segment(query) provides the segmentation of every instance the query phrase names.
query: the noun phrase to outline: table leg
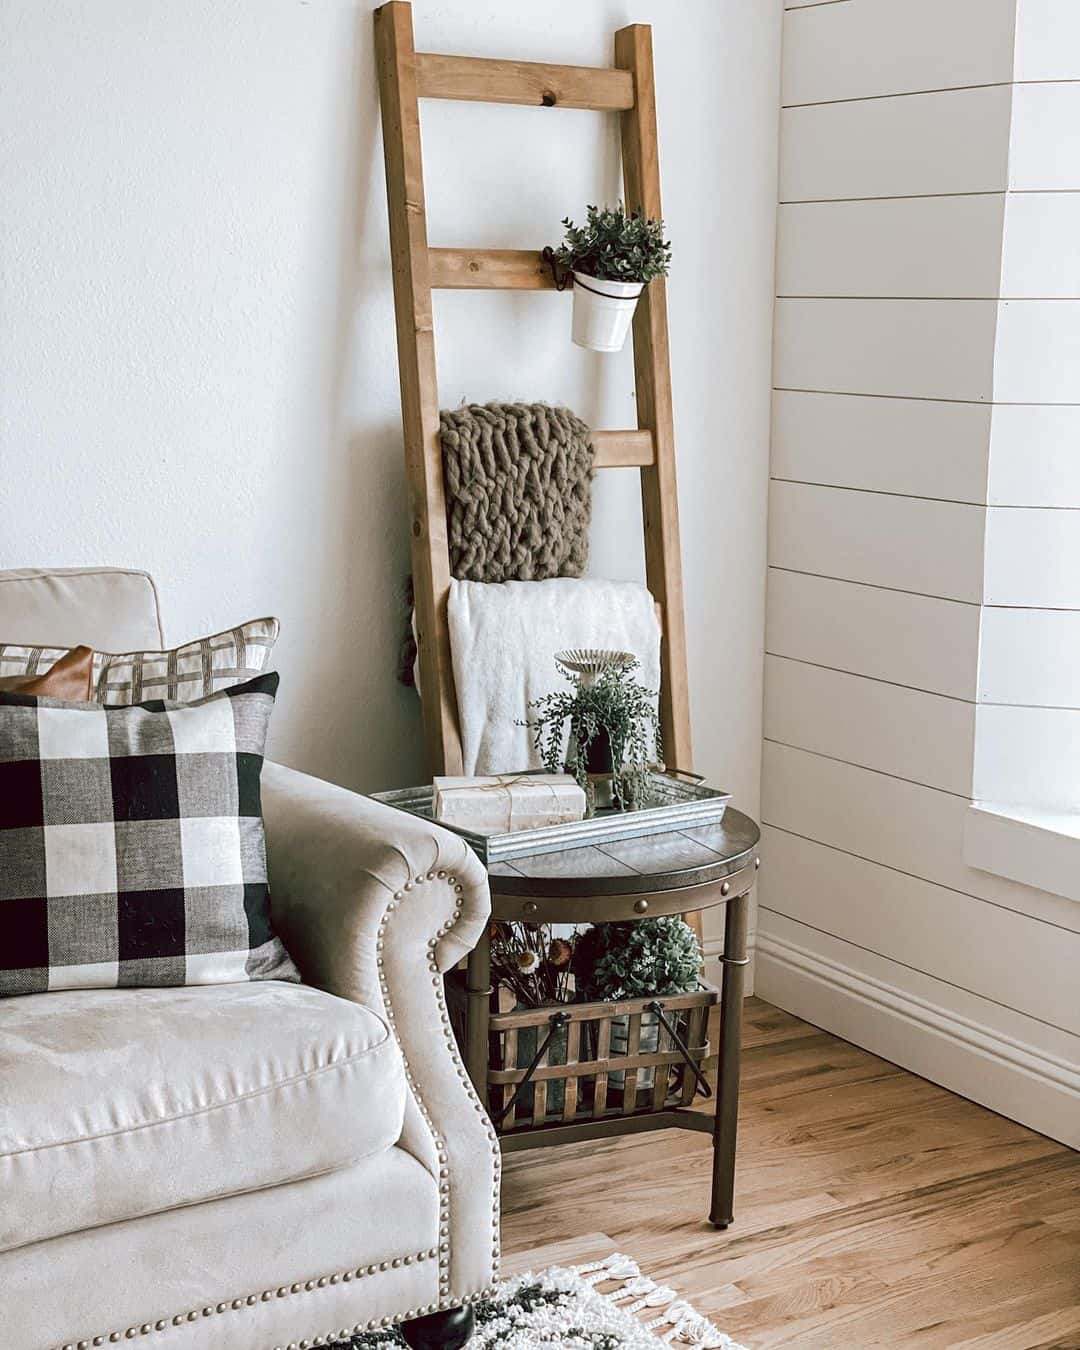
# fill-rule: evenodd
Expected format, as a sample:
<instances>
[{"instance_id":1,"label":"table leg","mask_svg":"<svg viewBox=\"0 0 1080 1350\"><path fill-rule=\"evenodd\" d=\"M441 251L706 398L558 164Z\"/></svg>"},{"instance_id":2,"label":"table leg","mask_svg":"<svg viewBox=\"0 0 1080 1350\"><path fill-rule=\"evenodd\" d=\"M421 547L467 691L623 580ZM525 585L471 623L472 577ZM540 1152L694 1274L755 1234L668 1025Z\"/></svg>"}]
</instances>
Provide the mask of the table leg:
<instances>
[{"instance_id":1,"label":"table leg","mask_svg":"<svg viewBox=\"0 0 1080 1350\"><path fill-rule=\"evenodd\" d=\"M491 995L490 978L490 938L486 930L469 956L467 970L467 1016L466 1065L474 1086L482 1102L487 1106L487 1079L488 1069L490 1002Z\"/></svg>"},{"instance_id":2,"label":"table leg","mask_svg":"<svg viewBox=\"0 0 1080 1350\"><path fill-rule=\"evenodd\" d=\"M749 894L731 899L726 908L721 1005L721 1026L717 1080L710 1223L719 1228L726 1228L733 1220L733 1203L741 1046L743 991L749 906Z\"/></svg>"}]
</instances>

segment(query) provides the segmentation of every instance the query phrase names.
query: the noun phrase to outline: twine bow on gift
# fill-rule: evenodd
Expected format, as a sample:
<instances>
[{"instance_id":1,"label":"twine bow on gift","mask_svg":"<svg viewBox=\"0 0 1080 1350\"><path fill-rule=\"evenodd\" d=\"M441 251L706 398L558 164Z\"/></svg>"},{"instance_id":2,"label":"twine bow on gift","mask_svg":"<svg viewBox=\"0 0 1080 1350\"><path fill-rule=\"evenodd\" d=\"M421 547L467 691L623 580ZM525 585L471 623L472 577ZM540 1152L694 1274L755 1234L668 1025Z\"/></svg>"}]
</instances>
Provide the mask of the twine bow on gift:
<instances>
[{"instance_id":1,"label":"twine bow on gift","mask_svg":"<svg viewBox=\"0 0 1080 1350\"><path fill-rule=\"evenodd\" d=\"M548 786L554 792L552 784L540 784L538 776L523 773L514 776L504 775L495 776L495 781L487 782L477 782L458 789L450 790L480 792L496 792L511 788L521 782L531 782L544 786Z\"/></svg>"},{"instance_id":2,"label":"twine bow on gift","mask_svg":"<svg viewBox=\"0 0 1080 1350\"><path fill-rule=\"evenodd\" d=\"M546 788L551 795L553 803L558 804L558 795L555 785L550 782L544 782L541 776L524 773L508 777L503 777L502 781L479 785L479 791L487 793L505 791L509 808L505 827L507 832L514 832L516 825L514 811L515 801L512 789L519 784L525 784L537 788ZM527 804L521 803L523 808Z\"/></svg>"}]
</instances>

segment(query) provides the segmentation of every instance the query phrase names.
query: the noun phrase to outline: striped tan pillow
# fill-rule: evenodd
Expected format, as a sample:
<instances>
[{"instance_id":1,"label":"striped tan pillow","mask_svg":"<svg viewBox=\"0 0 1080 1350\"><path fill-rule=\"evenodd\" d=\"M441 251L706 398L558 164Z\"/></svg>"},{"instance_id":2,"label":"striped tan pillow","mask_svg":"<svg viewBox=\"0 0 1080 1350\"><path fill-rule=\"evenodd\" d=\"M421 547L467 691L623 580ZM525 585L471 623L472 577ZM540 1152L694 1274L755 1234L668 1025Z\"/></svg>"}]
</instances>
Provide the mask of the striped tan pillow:
<instances>
[{"instance_id":1,"label":"striped tan pillow","mask_svg":"<svg viewBox=\"0 0 1080 1350\"><path fill-rule=\"evenodd\" d=\"M269 666L271 653L281 626L276 618L264 617L172 649L117 653L94 652L94 700L109 706L125 706L157 699L188 703L232 687L262 674ZM69 649L53 647L0 644L0 677L42 674Z\"/></svg>"}]
</instances>

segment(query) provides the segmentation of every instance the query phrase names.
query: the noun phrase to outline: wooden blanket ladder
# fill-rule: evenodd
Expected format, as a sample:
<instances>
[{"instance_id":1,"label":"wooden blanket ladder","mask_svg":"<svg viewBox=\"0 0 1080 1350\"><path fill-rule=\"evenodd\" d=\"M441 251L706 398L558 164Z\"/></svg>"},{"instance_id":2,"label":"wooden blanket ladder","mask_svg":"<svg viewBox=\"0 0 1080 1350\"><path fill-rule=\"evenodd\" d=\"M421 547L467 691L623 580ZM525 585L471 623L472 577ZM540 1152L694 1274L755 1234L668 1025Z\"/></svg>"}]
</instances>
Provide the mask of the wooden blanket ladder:
<instances>
[{"instance_id":1,"label":"wooden blanket ladder","mask_svg":"<svg viewBox=\"0 0 1080 1350\"><path fill-rule=\"evenodd\" d=\"M462 763L446 610L450 578L431 296L433 289L555 290L551 272L536 250L478 250L428 247L418 99L431 98L614 112L620 115L625 203L653 218L662 216L650 26L633 24L614 34L614 68L592 68L441 55L414 51L411 4L393 0L375 11L376 56L380 86L405 454L411 515L412 558L424 720L431 772L461 773ZM662 626L660 712L666 760L670 766L691 769L691 751L665 279L657 278L645 289L632 322L638 427L594 432L597 468L632 466L640 469L647 584L657 604Z\"/></svg>"}]
</instances>

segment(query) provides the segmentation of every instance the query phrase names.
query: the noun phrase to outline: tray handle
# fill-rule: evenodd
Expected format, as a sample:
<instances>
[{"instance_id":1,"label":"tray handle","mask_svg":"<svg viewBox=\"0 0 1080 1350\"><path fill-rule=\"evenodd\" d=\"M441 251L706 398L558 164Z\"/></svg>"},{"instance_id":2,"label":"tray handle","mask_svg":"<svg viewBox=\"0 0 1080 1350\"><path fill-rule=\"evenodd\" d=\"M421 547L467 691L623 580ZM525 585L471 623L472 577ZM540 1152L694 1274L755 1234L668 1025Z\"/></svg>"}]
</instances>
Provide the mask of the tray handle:
<instances>
[{"instance_id":1,"label":"tray handle","mask_svg":"<svg viewBox=\"0 0 1080 1350\"><path fill-rule=\"evenodd\" d=\"M704 775L698 774L694 772L682 770L671 766L665 766L665 772L672 776L685 778L697 783L705 781Z\"/></svg>"}]
</instances>

